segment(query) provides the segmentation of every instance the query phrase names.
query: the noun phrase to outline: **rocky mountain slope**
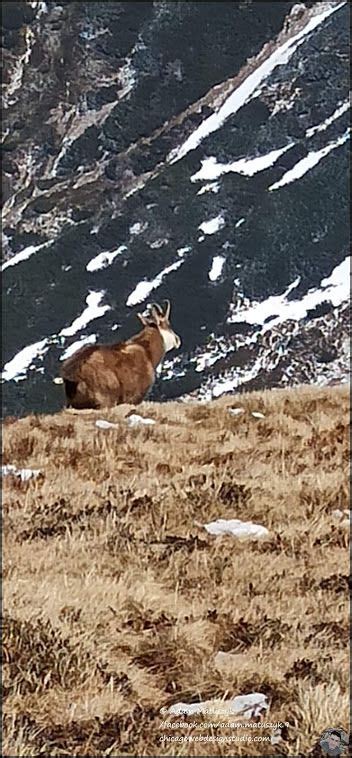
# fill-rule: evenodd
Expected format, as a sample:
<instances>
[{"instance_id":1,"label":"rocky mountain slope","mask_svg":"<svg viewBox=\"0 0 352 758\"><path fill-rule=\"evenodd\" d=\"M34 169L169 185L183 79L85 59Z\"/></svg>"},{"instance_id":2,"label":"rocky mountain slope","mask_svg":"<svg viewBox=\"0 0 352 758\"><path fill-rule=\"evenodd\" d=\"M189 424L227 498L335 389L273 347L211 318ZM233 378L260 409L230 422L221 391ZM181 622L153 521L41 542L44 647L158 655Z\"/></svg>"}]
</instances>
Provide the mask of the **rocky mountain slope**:
<instances>
[{"instance_id":1,"label":"rocky mountain slope","mask_svg":"<svg viewBox=\"0 0 352 758\"><path fill-rule=\"evenodd\" d=\"M4 306L3 393L4 412L18 415L38 410L54 411L62 405L62 394L52 382L62 358L85 342L122 340L137 328L136 312L143 309L150 298L173 300L173 325L183 339L182 349L168 358L151 396L156 399L196 396L210 398L226 392L309 382L328 384L348 377L348 290L349 9L347 2L246 2L61 2L3 2L3 302Z\"/></svg>"}]
</instances>

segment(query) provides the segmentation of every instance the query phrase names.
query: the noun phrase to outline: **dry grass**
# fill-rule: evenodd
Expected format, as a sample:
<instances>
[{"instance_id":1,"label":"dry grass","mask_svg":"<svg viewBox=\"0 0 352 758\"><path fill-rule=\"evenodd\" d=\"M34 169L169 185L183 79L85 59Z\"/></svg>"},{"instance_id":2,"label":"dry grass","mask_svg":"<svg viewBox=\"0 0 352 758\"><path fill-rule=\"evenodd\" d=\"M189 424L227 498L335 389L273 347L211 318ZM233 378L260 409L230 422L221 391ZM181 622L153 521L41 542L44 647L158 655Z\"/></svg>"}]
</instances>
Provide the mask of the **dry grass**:
<instances>
[{"instance_id":1,"label":"dry grass","mask_svg":"<svg viewBox=\"0 0 352 758\"><path fill-rule=\"evenodd\" d=\"M203 404L144 404L137 411L157 420L155 427L132 429L125 427L126 406L109 412L78 415L35 416L4 422L4 462L43 470L40 478L23 483L6 476L3 489L4 565L3 635L4 649L4 754L17 756L210 755L307 755L326 726L348 728L349 702L348 632L349 628L348 583L349 568L348 529L335 523L330 512L348 507L348 388L339 387L254 393ZM270 720L290 722L279 749L267 742L159 743L161 732L181 736L186 730L161 730L160 708L175 703L245 694L255 691L267 694L271 701ZM230 536L212 537L199 525L221 517L252 520L270 529L270 539L259 542L240 541ZM263 420L250 415L230 416L227 408L238 405L266 414ZM97 417L119 422L118 429L100 430L94 426ZM224 663L214 663L218 650L232 654ZM193 734L225 734L213 727L211 731L188 730Z\"/></svg>"}]
</instances>

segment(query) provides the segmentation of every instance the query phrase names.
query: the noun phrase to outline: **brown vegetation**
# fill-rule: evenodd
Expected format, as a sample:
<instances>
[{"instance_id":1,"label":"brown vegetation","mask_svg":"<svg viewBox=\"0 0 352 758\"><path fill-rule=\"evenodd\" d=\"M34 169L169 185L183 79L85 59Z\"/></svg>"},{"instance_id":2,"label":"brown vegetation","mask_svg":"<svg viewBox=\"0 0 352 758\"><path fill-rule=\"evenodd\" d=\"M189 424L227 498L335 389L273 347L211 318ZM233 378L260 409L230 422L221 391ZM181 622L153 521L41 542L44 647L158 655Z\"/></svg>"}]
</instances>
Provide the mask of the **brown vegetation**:
<instances>
[{"instance_id":1,"label":"brown vegetation","mask_svg":"<svg viewBox=\"0 0 352 758\"><path fill-rule=\"evenodd\" d=\"M347 728L349 711L348 630L348 529L333 518L332 511L348 507L348 389L335 387L254 393L203 404L143 404L139 411L157 420L153 427L128 428L125 405L105 413L93 411L76 415L64 412L55 416L30 416L4 425L4 462L42 470L41 477L24 482L7 475L3 484L4 570L3 654L4 668L4 754L20 756L213 755L308 755L325 727ZM160 742L160 735L230 734L229 729L161 729L161 708L179 702L225 698L257 691L270 698L269 721L288 721L283 743L275 748L268 742L206 743ZM201 525L218 518L241 518L267 526L270 538L259 541L241 541L231 536L211 537ZM118 428L98 429L94 424L98 417L118 423ZM235 730L238 735L270 735L273 730ZM228 408L241 405L249 412L231 417ZM266 414L262 420L250 415L252 410ZM204 715L187 720L201 724Z\"/></svg>"}]
</instances>

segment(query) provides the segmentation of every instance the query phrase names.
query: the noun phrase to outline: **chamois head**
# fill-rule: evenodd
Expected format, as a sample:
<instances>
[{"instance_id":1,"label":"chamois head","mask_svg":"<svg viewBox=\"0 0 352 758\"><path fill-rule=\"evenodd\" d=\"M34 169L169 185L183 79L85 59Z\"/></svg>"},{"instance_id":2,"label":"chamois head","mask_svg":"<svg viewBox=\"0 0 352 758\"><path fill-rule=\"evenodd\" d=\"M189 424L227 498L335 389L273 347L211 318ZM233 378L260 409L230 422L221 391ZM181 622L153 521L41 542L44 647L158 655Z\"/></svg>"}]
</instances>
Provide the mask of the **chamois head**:
<instances>
[{"instance_id":1,"label":"chamois head","mask_svg":"<svg viewBox=\"0 0 352 758\"><path fill-rule=\"evenodd\" d=\"M148 312L146 316L142 314L138 313L138 317L145 327L149 327L151 326L157 328L162 338L166 352L167 352L175 348L179 348L181 344L181 339L173 330L170 324L169 319L171 306L170 301L166 300L165 301L164 311L158 303L152 303L148 308Z\"/></svg>"}]
</instances>

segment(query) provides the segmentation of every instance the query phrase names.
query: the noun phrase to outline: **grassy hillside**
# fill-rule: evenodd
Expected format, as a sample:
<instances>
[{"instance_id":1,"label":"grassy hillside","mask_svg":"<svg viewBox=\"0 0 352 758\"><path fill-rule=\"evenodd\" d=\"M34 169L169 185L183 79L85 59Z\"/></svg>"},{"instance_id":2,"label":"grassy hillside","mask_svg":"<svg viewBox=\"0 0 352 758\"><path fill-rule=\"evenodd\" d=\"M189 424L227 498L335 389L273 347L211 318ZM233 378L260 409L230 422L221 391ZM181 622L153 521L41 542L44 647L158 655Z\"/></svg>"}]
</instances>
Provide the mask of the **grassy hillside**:
<instances>
[{"instance_id":1,"label":"grassy hillside","mask_svg":"<svg viewBox=\"0 0 352 758\"><path fill-rule=\"evenodd\" d=\"M131 429L126 425L126 406L104 413L42 415L6 421L3 435L4 463L41 469L40 477L24 482L6 475L3 488L4 538L4 754L9 755L83 756L144 755L307 755L326 726L349 727L348 634L349 531L331 512L348 507L348 387L254 393L203 404L143 404L137 412L157 420L154 426ZM258 691L270 697L269 721L289 722L280 748L253 738L258 735L270 736L272 729L235 729L236 735L252 735L252 742L160 742L161 735L233 735L232 729L162 729L159 709L175 703L229 697ZM218 518L239 518L267 526L269 539L241 541L231 535L214 537L202 525ZM101 430L94 425L98 417L119 423L116 429ZM247 412L231 417L229 407L244 407ZM251 411L261 411L266 418L253 418ZM202 724L204 715L187 719Z\"/></svg>"}]
</instances>

